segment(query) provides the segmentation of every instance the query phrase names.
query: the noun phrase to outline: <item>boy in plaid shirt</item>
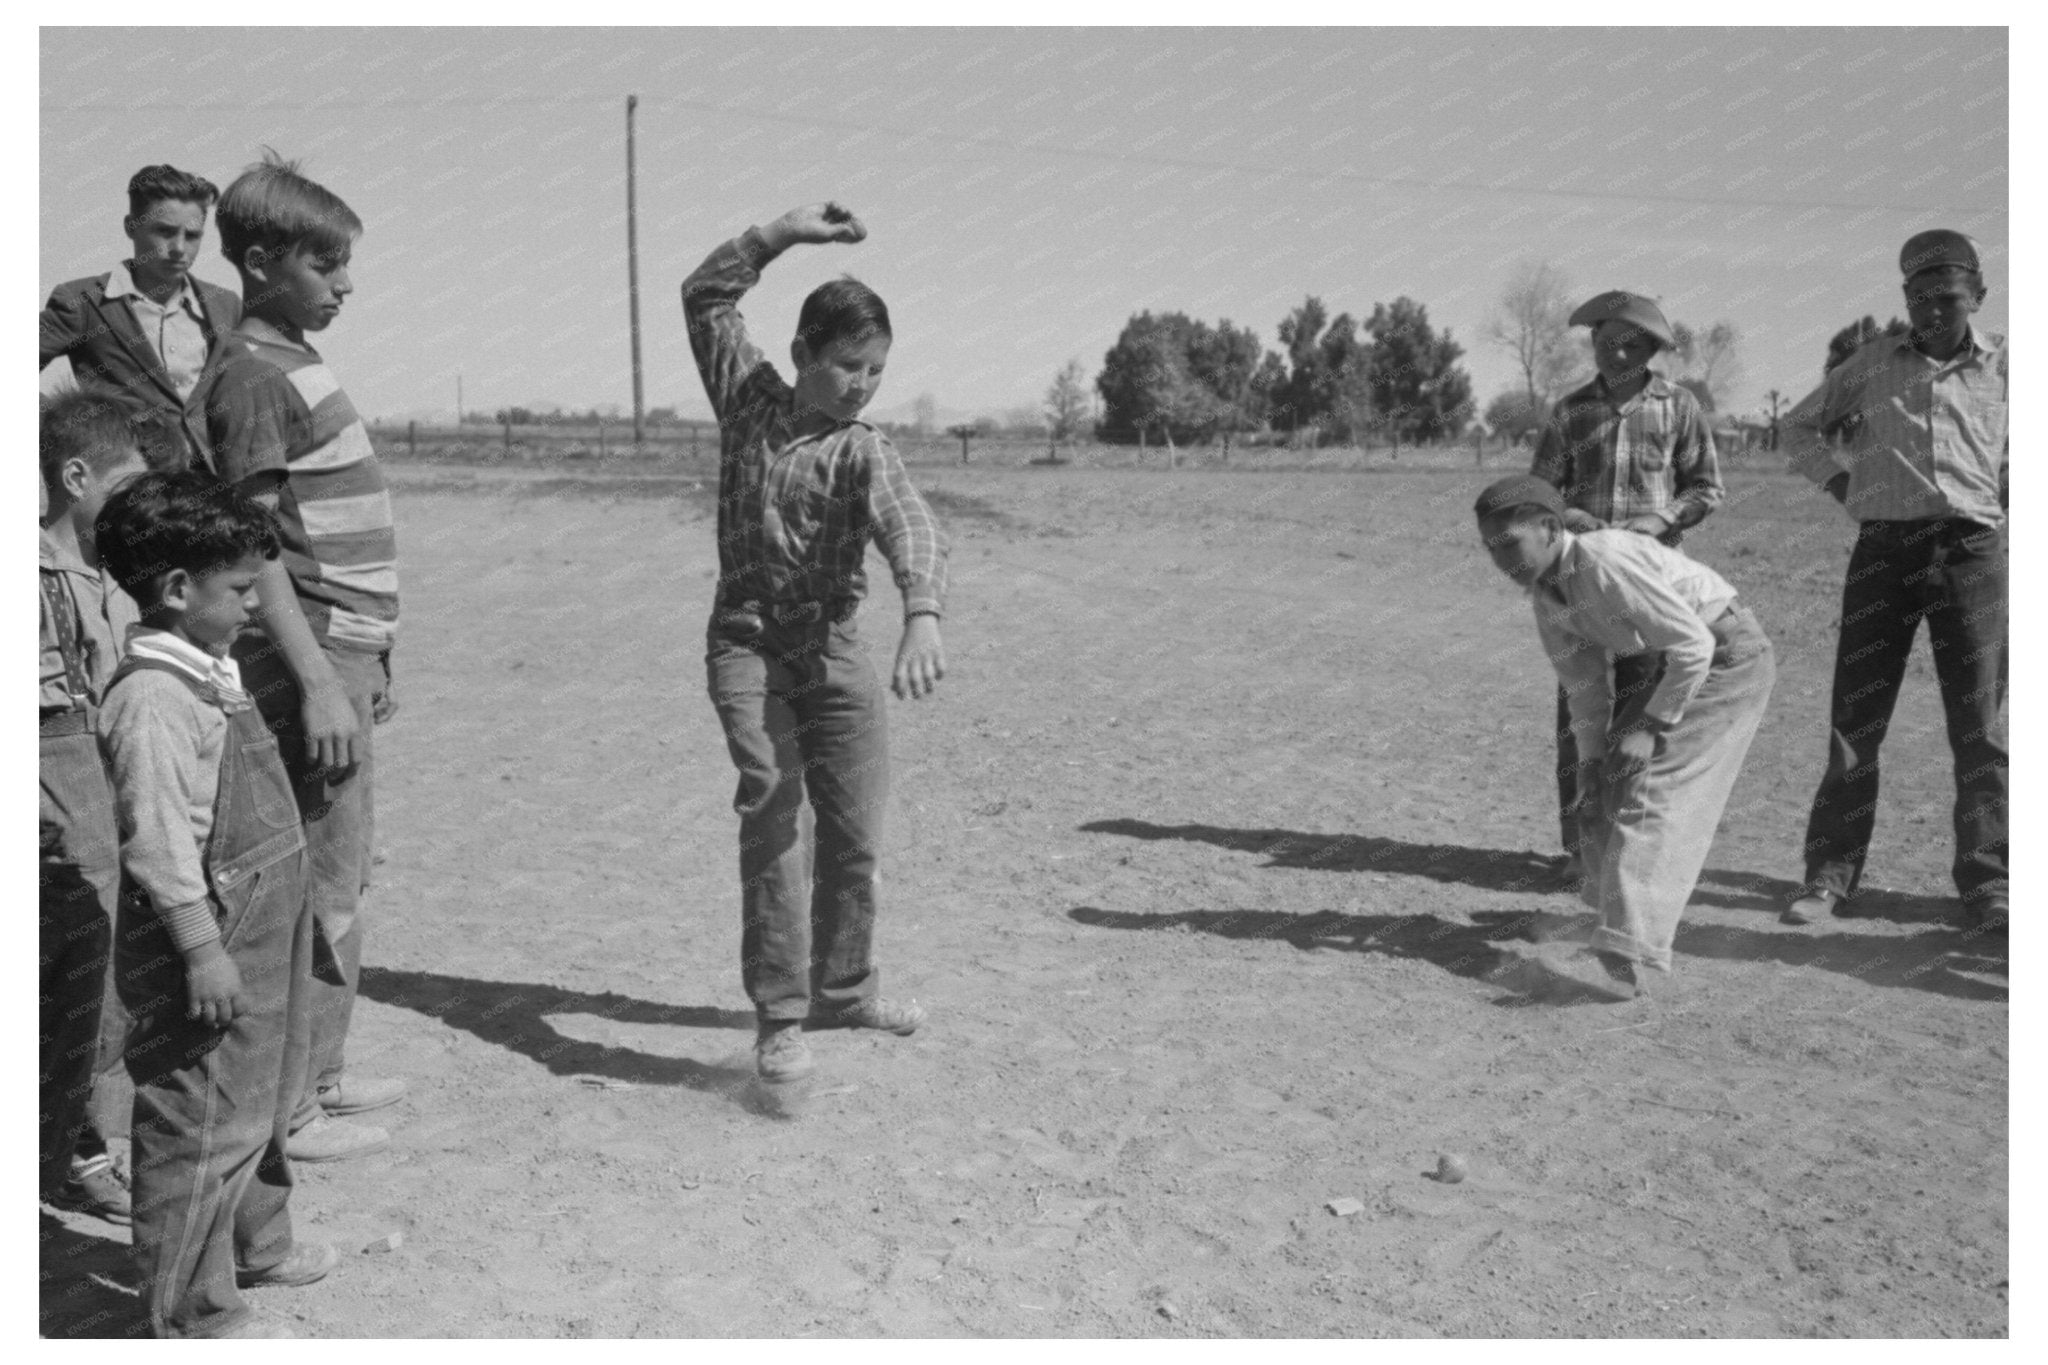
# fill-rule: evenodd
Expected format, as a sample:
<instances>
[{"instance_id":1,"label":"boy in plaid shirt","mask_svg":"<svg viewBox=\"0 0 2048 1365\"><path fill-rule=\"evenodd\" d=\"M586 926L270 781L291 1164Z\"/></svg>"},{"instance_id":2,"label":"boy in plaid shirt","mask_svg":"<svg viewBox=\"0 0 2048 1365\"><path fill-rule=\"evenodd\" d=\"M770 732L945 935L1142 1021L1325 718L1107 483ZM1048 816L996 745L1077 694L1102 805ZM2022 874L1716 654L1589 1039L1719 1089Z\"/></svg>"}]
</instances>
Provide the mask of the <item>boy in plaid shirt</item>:
<instances>
[{"instance_id":1,"label":"boy in plaid shirt","mask_svg":"<svg viewBox=\"0 0 2048 1365\"><path fill-rule=\"evenodd\" d=\"M1647 368L1658 350L1675 347L1675 333L1653 300L1623 291L1610 291L1585 302L1571 315L1570 325L1591 327L1598 375L1559 401L1543 432L1530 472L1559 489L1565 504L1564 529L1579 534L1611 527L1642 533L1676 549L1686 529L1701 522L1724 498L1712 434L1694 394ZM1577 881L1583 873L1576 814L1581 796L1576 779L1579 758L1573 738L1567 699L1560 685L1557 711L1558 769L1561 839L1567 854L1564 880ZM1618 705L1651 683L1640 657L1618 657L1612 684Z\"/></svg>"},{"instance_id":2,"label":"boy in plaid shirt","mask_svg":"<svg viewBox=\"0 0 2048 1365\"><path fill-rule=\"evenodd\" d=\"M861 1027L909 1035L925 1018L920 1005L883 999L872 951L882 813L888 792L887 709L852 620L866 591L864 556L870 539L881 545L903 597L905 621L891 680L897 697L922 698L945 673L938 623L946 591L948 543L886 436L857 417L878 386L893 336L885 303L850 277L828 282L805 299L790 352L798 382L788 385L750 339L735 305L766 265L792 244L863 241L866 228L843 206L828 203L796 209L717 248L682 285L683 304L696 362L721 428L718 583L707 635L708 684L737 770L743 907L742 974L758 1017L757 1070L768 1082L796 1081L813 1068L802 1027ZM815 849L800 827L806 797L815 815Z\"/></svg>"}]
</instances>

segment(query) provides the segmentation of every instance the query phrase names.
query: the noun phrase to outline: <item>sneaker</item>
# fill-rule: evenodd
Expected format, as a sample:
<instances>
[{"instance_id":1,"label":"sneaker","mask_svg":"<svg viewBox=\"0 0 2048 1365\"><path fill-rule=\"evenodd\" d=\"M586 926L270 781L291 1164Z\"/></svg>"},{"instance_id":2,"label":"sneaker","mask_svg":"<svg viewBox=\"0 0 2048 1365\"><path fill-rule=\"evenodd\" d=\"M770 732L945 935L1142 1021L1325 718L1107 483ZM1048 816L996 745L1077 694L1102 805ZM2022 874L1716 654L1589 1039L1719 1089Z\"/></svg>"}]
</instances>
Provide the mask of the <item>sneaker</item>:
<instances>
[{"instance_id":1,"label":"sneaker","mask_svg":"<svg viewBox=\"0 0 2048 1365\"><path fill-rule=\"evenodd\" d=\"M857 1028L881 1030L904 1036L914 1033L927 1017L927 1011L915 1001L900 1002L878 997L872 997L841 1007L814 1007L806 1021L807 1026L814 1028Z\"/></svg>"},{"instance_id":2,"label":"sneaker","mask_svg":"<svg viewBox=\"0 0 2048 1365\"><path fill-rule=\"evenodd\" d=\"M1991 892L1964 902L1962 917L1964 927L1971 932L2006 933L2009 916L2009 894L2005 892Z\"/></svg>"},{"instance_id":3,"label":"sneaker","mask_svg":"<svg viewBox=\"0 0 2048 1365\"><path fill-rule=\"evenodd\" d=\"M235 1273L236 1286L240 1288L279 1287L298 1287L310 1284L326 1277L340 1262L340 1250L332 1243L295 1243L285 1258L274 1265L258 1270L237 1269Z\"/></svg>"},{"instance_id":4,"label":"sneaker","mask_svg":"<svg viewBox=\"0 0 2048 1365\"><path fill-rule=\"evenodd\" d=\"M69 1176L61 1183L51 1202L57 1207L88 1214L118 1225L129 1225L133 1217L128 1175L106 1154L79 1163L75 1159Z\"/></svg>"},{"instance_id":5,"label":"sneaker","mask_svg":"<svg viewBox=\"0 0 2048 1365\"><path fill-rule=\"evenodd\" d=\"M784 1082L800 1079L812 1071L815 1062L799 1027L791 1025L764 1030L758 1038L755 1051L757 1073L763 1081Z\"/></svg>"},{"instance_id":6,"label":"sneaker","mask_svg":"<svg viewBox=\"0 0 2048 1365\"><path fill-rule=\"evenodd\" d=\"M1780 917L1782 923L1793 925L1808 925L1834 917L1843 898L1836 893L1821 889L1815 889L1790 902Z\"/></svg>"},{"instance_id":7,"label":"sneaker","mask_svg":"<svg viewBox=\"0 0 2048 1365\"><path fill-rule=\"evenodd\" d=\"M390 1145L388 1130L373 1125L344 1123L333 1120L322 1113L286 1139L286 1154L292 1161L306 1163L330 1162L356 1158L384 1150Z\"/></svg>"},{"instance_id":8,"label":"sneaker","mask_svg":"<svg viewBox=\"0 0 2048 1365\"><path fill-rule=\"evenodd\" d=\"M375 1110L397 1103L408 1091L408 1082L401 1078L366 1078L350 1072L332 1085L320 1087L317 1092L318 1105L327 1115L342 1116Z\"/></svg>"}]
</instances>

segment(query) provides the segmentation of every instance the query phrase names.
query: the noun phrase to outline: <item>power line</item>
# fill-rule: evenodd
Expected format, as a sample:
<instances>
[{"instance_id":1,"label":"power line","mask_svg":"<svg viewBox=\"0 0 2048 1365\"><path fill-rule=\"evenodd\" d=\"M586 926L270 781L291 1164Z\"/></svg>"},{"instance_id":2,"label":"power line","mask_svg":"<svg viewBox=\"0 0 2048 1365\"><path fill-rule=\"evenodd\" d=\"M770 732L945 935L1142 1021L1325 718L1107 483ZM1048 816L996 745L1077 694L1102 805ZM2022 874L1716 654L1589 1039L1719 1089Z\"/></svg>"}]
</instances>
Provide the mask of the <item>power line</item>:
<instances>
[{"instance_id":1,"label":"power line","mask_svg":"<svg viewBox=\"0 0 2048 1365\"><path fill-rule=\"evenodd\" d=\"M1142 165L1202 172L1231 172L1263 177L1295 177L1315 181L1342 181L1390 189L1546 198L1589 202L1656 203L1692 206L1987 216L2007 215L2006 205L1903 204L1850 200L1776 199L1660 191L1579 189L1419 177L1375 175L1349 167L1303 167L1278 163L1256 164L1130 151L1116 151L886 124L797 116L719 104L683 96L655 96L641 100L642 105L672 107L761 123L835 131L883 134L915 142L936 142L967 148L1070 158L1117 165ZM438 97L393 97L388 99L315 101L264 100L247 103L83 103L39 106L43 113L164 111L219 114L282 111L536 107L610 104L611 95L550 95L546 96Z\"/></svg>"}]
</instances>

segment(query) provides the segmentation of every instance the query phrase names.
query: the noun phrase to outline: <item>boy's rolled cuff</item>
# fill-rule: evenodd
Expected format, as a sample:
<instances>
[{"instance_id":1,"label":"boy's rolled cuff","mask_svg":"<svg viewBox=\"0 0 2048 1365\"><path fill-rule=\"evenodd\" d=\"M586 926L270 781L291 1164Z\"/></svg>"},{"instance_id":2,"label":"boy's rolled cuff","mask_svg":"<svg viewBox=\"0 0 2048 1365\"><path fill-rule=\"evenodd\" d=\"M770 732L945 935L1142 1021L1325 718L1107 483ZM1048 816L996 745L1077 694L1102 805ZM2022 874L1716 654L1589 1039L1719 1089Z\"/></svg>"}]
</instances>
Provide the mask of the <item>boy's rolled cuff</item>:
<instances>
[{"instance_id":1,"label":"boy's rolled cuff","mask_svg":"<svg viewBox=\"0 0 2048 1365\"><path fill-rule=\"evenodd\" d=\"M159 907L157 912L175 948L183 955L220 940L219 924L210 899L202 898L187 904L169 907Z\"/></svg>"},{"instance_id":2,"label":"boy's rolled cuff","mask_svg":"<svg viewBox=\"0 0 2048 1365\"><path fill-rule=\"evenodd\" d=\"M750 226L737 238L733 240L733 247L743 262L751 269L757 273L779 256L780 251L769 245L759 226Z\"/></svg>"}]
</instances>

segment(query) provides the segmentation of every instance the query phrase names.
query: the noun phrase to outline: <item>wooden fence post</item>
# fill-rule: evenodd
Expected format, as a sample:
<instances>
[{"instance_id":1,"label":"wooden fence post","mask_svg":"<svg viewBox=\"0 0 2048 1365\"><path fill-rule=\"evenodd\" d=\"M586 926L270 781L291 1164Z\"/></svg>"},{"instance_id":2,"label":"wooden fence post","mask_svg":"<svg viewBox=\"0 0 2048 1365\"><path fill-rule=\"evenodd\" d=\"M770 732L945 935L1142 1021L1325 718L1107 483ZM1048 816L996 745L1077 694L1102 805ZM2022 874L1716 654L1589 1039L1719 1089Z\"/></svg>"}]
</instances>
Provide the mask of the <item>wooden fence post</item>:
<instances>
[{"instance_id":1,"label":"wooden fence post","mask_svg":"<svg viewBox=\"0 0 2048 1365\"><path fill-rule=\"evenodd\" d=\"M417 457L417 420L408 420L408 440L409 456Z\"/></svg>"},{"instance_id":2,"label":"wooden fence post","mask_svg":"<svg viewBox=\"0 0 2048 1365\"><path fill-rule=\"evenodd\" d=\"M512 451L512 424L508 419L503 425L503 445L505 458L509 459Z\"/></svg>"},{"instance_id":3,"label":"wooden fence post","mask_svg":"<svg viewBox=\"0 0 2048 1365\"><path fill-rule=\"evenodd\" d=\"M606 430L604 420L600 417L597 424L598 428L599 451L601 459L607 457L608 453L606 437Z\"/></svg>"}]
</instances>

